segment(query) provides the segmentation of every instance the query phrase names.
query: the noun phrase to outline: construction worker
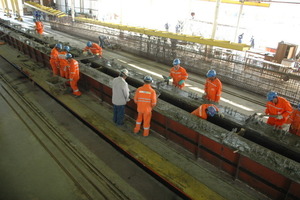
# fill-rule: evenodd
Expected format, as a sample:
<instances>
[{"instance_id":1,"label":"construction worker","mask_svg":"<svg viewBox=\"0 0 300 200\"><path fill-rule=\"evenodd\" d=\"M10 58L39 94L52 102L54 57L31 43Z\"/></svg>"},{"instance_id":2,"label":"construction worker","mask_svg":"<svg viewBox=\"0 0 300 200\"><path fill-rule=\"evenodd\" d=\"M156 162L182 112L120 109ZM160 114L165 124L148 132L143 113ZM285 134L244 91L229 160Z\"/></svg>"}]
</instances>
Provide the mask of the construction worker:
<instances>
[{"instance_id":1,"label":"construction worker","mask_svg":"<svg viewBox=\"0 0 300 200\"><path fill-rule=\"evenodd\" d=\"M197 116L201 118L206 120L208 117L208 116L212 117L219 112L219 109L213 104L203 104L201 105L195 110L190 114L192 114Z\"/></svg>"},{"instance_id":2,"label":"construction worker","mask_svg":"<svg viewBox=\"0 0 300 200\"><path fill-rule=\"evenodd\" d=\"M97 56L102 57L102 49L98 44L94 43L93 44L90 40L89 42L88 40L87 45L83 50L84 54L88 51L94 55L99 55Z\"/></svg>"},{"instance_id":3,"label":"construction worker","mask_svg":"<svg viewBox=\"0 0 300 200\"><path fill-rule=\"evenodd\" d=\"M267 115L273 115L269 117L267 121L267 124L278 127L279 128L284 128L286 125L292 113L293 109L291 105L285 98L278 96L277 92L271 91L267 93L267 97L268 103L267 101L265 113Z\"/></svg>"},{"instance_id":4,"label":"construction worker","mask_svg":"<svg viewBox=\"0 0 300 200\"><path fill-rule=\"evenodd\" d=\"M78 82L80 77L79 72L79 66L78 62L74 59L72 58L72 54L68 53L67 52L66 57L68 64L68 68L66 68L70 71L68 72L69 76L70 85L73 91L73 95L77 96L75 97L81 96L82 93L80 92L78 88L77 83Z\"/></svg>"},{"instance_id":5,"label":"construction worker","mask_svg":"<svg viewBox=\"0 0 300 200\"><path fill-rule=\"evenodd\" d=\"M113 79L112 84L112 100L114 112L113 116L113 120L116 125L120 126L124 124L124 118L125 110L125 106L128 101L130 101L129 94L129 90L127 82L125 80L128 76L128 70L126 69L122 69L120 72L119 76Z\"/></svg>"},{"instance_id":6,"label":"construction worker","mask_svg":"<svg viewBox=\"0 0 300 200\"><path fill-rule=\"evenodd\" d=\"M148 75L144 77L144 85L140 87L137 89L134 97L134 101L137 105L137 109L138 115L136 122L136 125L134 129L134 133L138 133L140 130L141 124L143 120L143 126L144 130L143 132L143 136L147 136L149 135L150 127L150 123L152 115L152 111L153 107L155 107L157 101L156 98L156 93L154 89L152 89L151 84L153 80L151 76Z\"/></svg>"},{"instance_id":7,"label":"construction worker","mask_svg":"<svg viewBox=\"0 0 300 200\"><path fill-rule=\"evenodd\" d=\"M299 106L295 109L293 111L290 117L291 123L289 130L290 133L300 136L300 104L297 105Z\"/></svg>"},{"instance_id":8,"label":"construction worker","mask_svg":"<svg viewBox=\"0 0 300 200\"><path fill-rule=\"evenodd\" d=\"M41 33L42 35L44 31L44 27L42 22L35 19L32 20L35 22L35 28L37 33L41 35Z\"/></svg>"},{"instance_id":9,"label":"construction worker","mask_svg":"<svg viewBox=\"0 0 300 200\"><path fill-rule=\"evenodd\" d=\"M60 76L64 78L67 78L68 80L68 71L67 67L69 66L68 61L66 59L66 54L70 52L70 47L68 46L64 46L62 50L58 52L59 63L60 67Z\"/></svg>"},{"instance_id":10,"label":"construction worker","mask_svg":"<svg viewBox=\"0 0 300 200\"><path fill-rule=\"evenodd\" d=\"M187 72L186 71L183 67L180 66L180 59L177 58L173 60L173 66L170 71L169 79L173 79L173 85L178 88L181 89L185 86L185 80L187 80L188 76Z\"/></svg>"},{"instance_id":11,"label":"construction worker","mask_svg":"<svg viewBox=\"0 0 300 200\"><path fill-rule=\"evenodd\" d=\"M204 93L203 97L208 100L211 101L218 103L219 103L221 97L222 89L222 85L221 81L215 76L217 75L215 70L209 70L206 75L207 77L205 84L205 88L204 89L205 93Z\"/></svg>"},{"instance_id":12,"label":"construction worker","mask_svg":"<svg viewBox=\"0 0 300 200\"><path fill-rule=\"evenodd\" d=\"M56 44L54 48L51 50L50 59L50 64L52 68L53 74L53 76L59 75L60 71L60 68L58 54L59 52L62 48L62 44L58 43L59 44Z\"/></svg>"}]
</instances>

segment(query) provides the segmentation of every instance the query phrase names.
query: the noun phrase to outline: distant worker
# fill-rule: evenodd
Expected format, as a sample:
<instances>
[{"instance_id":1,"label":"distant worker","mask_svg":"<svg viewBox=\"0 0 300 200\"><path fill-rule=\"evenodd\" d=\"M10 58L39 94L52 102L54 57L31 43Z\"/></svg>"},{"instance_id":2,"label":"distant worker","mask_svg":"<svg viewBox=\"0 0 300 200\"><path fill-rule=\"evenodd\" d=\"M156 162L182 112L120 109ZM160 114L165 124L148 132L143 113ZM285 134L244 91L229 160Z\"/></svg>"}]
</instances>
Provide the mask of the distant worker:
<instances>
[{"instance_id":1,"label":"distant worker","mask_svg":"<svg viewBox=\"0 0 300 200\"><path fill-rule=\"evenodd\" d=\"M60 73L60 68L58 54L59 52L62 48L62 44L58 43L57 43L53 49L51 50L50 59L50 64L52 68L53 76L59 75Z\"/></svg>"},{"instance_id":2,"label":"distant worker","mask_svg":"<svg viewBox=\"0 0 300 200\"><path fill-rule=\"evenodd\" d=\"M267 124L278 127L279 128L283 128L286 126L290 116L292 113L293 109L289 101L288 102L285 98L278 96L276 92L271 91L267 93L267 97L268 103L267 101L266 107L265 114L270 115L267 121Z\"/></svg>"},{"instance_id":3,"label":"distant worker","mask_svg":"<svg viewBox=\"0 0 300 200\"><path fill-rule=\"evenodd\" d=\"M205 84L204 93L203 97L208 100L211 101L218 103L219 103L221 97L222 89L222 85L221 81L215 76L217 75L215 70L209 70L206 75L207 77Z\"/></svg>"},{"instance_id":4,"label":"distant worker","mask_svg":"<svg viewBox=\"0 0 300 200\"><path fill-rule=\"evenodd\" d=\"M290 133L300 136L300 104L298 104L297 108L293 110L293 112L290 117L291 123L289 130Z\"/></svg>"},{"instance_id":5,"label":"distant worker","mask_svg":"<svg viewBox=\"0 0 300 200\"><path fill-rule=\"evenodd\" d=\"M34 18L38 21L42 20L41 19L41 11L37 10L35 10L34 13Z\"/></svg>"},{"instance_id":6,"label":"distant worker","mask_svg":"<svg viewBox=\"0 0 300 200\"><path fill-rule=\"evenodd\" d=\"M130 101L129 94L129 90L127 82L125 80L128 76L128 70L126 69L122 69L120 72L119 76L113 79L112 84L112 100L114 113L113 114L113 120L116 125L120 126L124 124L125 106L128 101Z\"/></svg>"},{"instance_id":7,"label":"distant worker","mask_svg":"<svg viewBox=\"0 0 300 200\"><path fill-rule=\"evenodd\" d=\"M43 34L44 30L44 26L42 22L35 19L33 20L35 23L35 28L37 33L41 35Z\"/></svg>"},{"instance_id":8,"label":"distant worker","mask_svg":"<svg viewBox=\"0 0 300 200\"><path fill-rule=\"evenodd\" d=\"M77 96L75 97L81 96L82 93L79 90L77 83L79 80L80 79L79 66L78 62L74 59L72 58L72 54L68 53L66 55L67 62L68 60L68 65L69 67L67 68L68 70L70 85L73 91L73 95Z\"/></svg>"},{"instance_id":9,"label":"distant worker","mask_svg":"<svg viewBox=\"0 0 300 200\"><path fill-rule=\"evenodd\" d=\"M150 123L152 115L152 111L153 107L155 107L157 101L156 98L156 93L154 89L152 89L151 84L153 80L151 76L148 75L144 77L144 85L140 87L137 89L134 97L134 101L137 105L137 108L138 116L136 120L136 125L134 129L134 133L138 133L140 130L141 124L143 120L143 126L144 130L143 132L143 136L147 136L149 135L150 127Z\"/></svg>"},{"instance_id":10,"label":"distant worker","mask_svg":"<svg viewBox=\"0 0 300 200\"><path fill-rule=\"evenodd\" d=\"M208 117L208 116L212 117L216 115L219 111L219 109L213 104L203 104L201 105L195 110L190 114L192 114L197 116L201 118L206 120Z\"/></svg>"},{"instance_id":11,"label":"distant worker","mask_svg":"<svg viewBox=\"0 0 300 200\"><path fill-rule=\"evenodd\" d=\"M69 66L68 62L66 58L66 54L70 52L70 47L68 46L64 46L62 50L58 52L59 63L60 65L60 75L61 77L69 79L68 78L68 74L67 67Z\"/></svg>"},{"instance_id":12,"label":"distant worker","mask_svg":"<svg viewBox=\"0 0 300 200\"><path fill-rule=\"evenodd\" d=\"M187 72L186 71L183 67L180 66L180 59L176 58L173 62L173 66L170 71L169 79L173 79L173 85L181 89L185 86L185 81L187 80L188 76Z\"/></svg>"},{"instance_id":13,"label":"distant worker","mask_svg":"<svg viewBox=\"0 0 300 200\"><path fill-rule=\"evenodd\" d=\"M87 45L83 50L84 53L88 51L94 55L99 55L97 56L102 57L102 49L98 44L94 43L93 44L90 40L89 42L88 40Z\"/></svg>"},{"instance_id":14,"label":"distant worker","mask_svg":"<svg viewBox=\"0 0 300 200\"><path fill-rule=\"evenodd\" d=\"M242 43L244 33L243 33L239 35L238 38L238 43Z\"/></svg>"},{"instance_id":15,"label":"distant worker","mask_svg":"<svg viewBox=\"0 0 300 200\"><path fill-rule=\"evenodd\" d=\"M254 37L253 35L250 40L250 45L253 49L255 45Z\"/></svg>"}]
</instances>

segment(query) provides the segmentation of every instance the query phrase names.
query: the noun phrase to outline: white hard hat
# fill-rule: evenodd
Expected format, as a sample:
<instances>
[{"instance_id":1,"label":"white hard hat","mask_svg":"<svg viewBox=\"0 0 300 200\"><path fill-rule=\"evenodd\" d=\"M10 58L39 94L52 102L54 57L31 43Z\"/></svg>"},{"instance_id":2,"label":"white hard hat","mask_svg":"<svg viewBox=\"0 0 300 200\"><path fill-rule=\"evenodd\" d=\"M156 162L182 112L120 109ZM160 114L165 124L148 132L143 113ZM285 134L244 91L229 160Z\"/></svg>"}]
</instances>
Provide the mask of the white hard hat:
<instances>
[{"instance_id":1,"label":"white hard hat","mask_svg":"<svg viewBox=\"0 0 300 200\"><path fill-rule=\"evenodd\" d=\"M121 71L120 69L120 74L124 74L124 75L128 76L129 73L127 69L122 69Z\"/></svg>"}]
</instances>

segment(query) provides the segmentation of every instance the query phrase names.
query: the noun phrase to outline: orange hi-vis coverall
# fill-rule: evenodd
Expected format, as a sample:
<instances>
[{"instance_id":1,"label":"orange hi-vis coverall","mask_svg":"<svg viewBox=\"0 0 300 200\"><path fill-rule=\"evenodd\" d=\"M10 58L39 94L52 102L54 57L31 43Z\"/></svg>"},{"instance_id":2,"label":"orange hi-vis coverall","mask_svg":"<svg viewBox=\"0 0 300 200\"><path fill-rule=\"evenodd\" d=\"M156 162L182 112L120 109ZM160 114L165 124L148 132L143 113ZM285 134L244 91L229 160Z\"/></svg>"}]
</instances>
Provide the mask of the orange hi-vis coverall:
<instances>
[{"instance_id":1,"label":"orange hi-vis coverall","mask_svg":"<svg viewBox=\"0 0 300 200\"><path fill-rule=\"evenodd\" d=\"M290 133L300 136L300 110L296 109L294 109L294 110L290 117L291 123L289 130Z\"/></svg>"},{"instance_id":2,"label":"orange hi-vis coverall","mask_svg":"<svg viewBox=\"0 0 300 200\"><path fill-rule=\"evenodd\" d=\"M268 115L282 115L283 117L282 119L278 119L274 117L269 117L267 121L267 124L281 128L282 125L287 123L293 111L293 109L291 105L285 98L277 96L278 100L277 104L272 103L274 102L269 101L267 102L266 107L265 113Z\"/></svg>"},{"instance_id":3,"label":"orange hi-vis coverall","mask_svg":"<svg viewBox=\"0 0 300 200\"><path fill-rule=\"evenodd\" d=\"M143 121L143 127L144 129L143 136L147 136L149 135L151 116L152 118L152 110L154 106L155 106L157 101L156 98L156 94L155 90L153 90L150 84L144 84L143 86L139 87L136 91L134 98L134 102L137 104L137 108L138 116L136 121L136 125L134 129L134 133L138 133L139 132L142 121Z\"/></svg>"},{"instance_id":4,"label":"orange hi-vis coverall","mask_svg":"<svg viewBox=\"0 0 300 200\"><path fill-rule=\"evenodd\" d=\"M220 101L222 90L222 85L221 81L217 78L215 78L212 82L208 77L206 80L205 87L204 89L206 94L205 98L211 101L218 102Z\"/></svg>"},{"instance_id":5,"label":"orange hi-vis coverall","mask_svg":"<svg viewBox=\"0 0 300 200\"><path fill-rule=\"evenodd\" d=\"M59 52L58 53L59 62L60 70L60 76L64 78L68 78L67 75L68 74L67 71L67 66L69 66L69 63L66 58L66 54L69 52L65 51L61 51Z\"/></svg>"},{"instance_id":6,"label":"orange hi-vis coverall","mask_svg":"<svg viewBox=\"0 0 300 200\"><path fill-rule=\"evenodd\" d=\"M94 43L93 42L91 47L86 46L83 50L84 52L86 51L90 51L92 54L102 56L102 49L98 44Z\"/></svg>"},{"instance_id":7,"label":"orange hi-vis coverall","mask_svg":"<svg viewBox=\"0 0 300 200\"><path fill-rule=\"evenodd\" d=\"M183 67L179 66L179 69L177 70L176 71L175 67L176 66L172 67L170 71L170 75L169 75L173 80L173 84L174 86L179 88L181 89L185 86L184 82L182 85L179 85L179 83L182 79L183 80L185 81L188 77L188 75L186 71Z\"/></svg>"},{"instance_id":8,"label":"orange hi-vis coverall","mask_svg":"<svg viewBox=\"0 0 300 200\"><path fill-rule=\"evenodd\" d=\"M38 34L43 34L44 30L44 27L42 22L40 21L36 21L38 22L35 22L36 27L35 27Z\"/></svg>"},{"instance_id":9,"label":"orange hi-vis coverall","mask_svg":"<svg viewBox=\"0 0 300 200\"><path fill-rule=\"evenodd\" d=\"M210 106L216 107L215 108L217 111L218 113L219 109L213 104L203 104L201 105L195 110L190 114L192 114L197 116L201 118L206 120L208 116L206 112L206 109Z\"/></svg>"},{"instance_id":10,"label":"orange hi-vis coverall","mask_svg":"<svg viewBox=\"0 0 300 200\"><path fill-rule=\"evenodd\" d=\"M69 73L70 85L73 91L73 94L80 97L81 93L78 88L77 83L80 77L79 72L79 66L78 62L74 59L70 59L68 62L69 68Z\"/></svg>"},{"instance_id":11,"label":"orange hi-vis coverall","mask_svg":"<svg viewBox=\"0 0 300 200\"><path fill-rule=\"evenodd\" d=\"M59 75L60 68L58 56L58 51L56 47L55 47L51 50L50 59L50 64L52 68L53 74L54 75Z\"/></svg>"}]
</instances>

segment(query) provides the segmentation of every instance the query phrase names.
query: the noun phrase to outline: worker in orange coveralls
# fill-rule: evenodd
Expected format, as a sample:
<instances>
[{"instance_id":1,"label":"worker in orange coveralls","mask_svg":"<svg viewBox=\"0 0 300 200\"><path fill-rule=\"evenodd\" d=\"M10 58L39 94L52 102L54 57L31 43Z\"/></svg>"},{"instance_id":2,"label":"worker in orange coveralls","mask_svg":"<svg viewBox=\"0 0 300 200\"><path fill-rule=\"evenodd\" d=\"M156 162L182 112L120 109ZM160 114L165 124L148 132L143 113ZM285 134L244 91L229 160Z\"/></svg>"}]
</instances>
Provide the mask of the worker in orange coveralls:
<instances>
[{"instance_id":1,"label":"worker in orange coveralls","mask_svg":"<svg viewBox=\"0 0 300 200\"><path fill-rule=\"evenodd\" d=\"M35 22L35 28L37 33L41 35L41 33L42 35L44 31L44 27L42 22L38 20L34 19L33 21Z\"/></svg>"},{"instance_id":2,"label":"worker in orange coveralls","mask_svg":"<svg viewBox=\"0 0 300 200\"><path fill-rule=\"evenodd\" d=\"M213 104L203 104L201 105L195 110L190 114L192 114L197 116L201 118L206 120L208 117L209 116L213 117L214 116L219 112L219 109Z\"/></svg>"},{"instance_id":3,"label":"worker in orange coveralls","mask_svg":"<svg viewBox=\"0 0 300 200\"><path fill-rule=\"evenodd\" d=\"M294 109L294 110L291 115L290 117L291 121L291 124L289 130L290 133L300 136L300 105L299 103L297 109Z\"/></svg>"},{"instance_id":4,"label":"worker in orange coveralls","mask_svg":"<svg viewBox=\"0 0 300 200\"><path fill-rule=\"evenodd\" d=\"M278 96L276 92L270 91L269 93L268 91L267 97L268 103L267 101L265 113L268 115L275 115L273 116L268 118L267 123L267 124L278 127L279 128L284 128L288 122L289 118L293 111L293 109L290 103L285 98Z\"/></svg>"},{"instance_id":5,"label":"worker in orange coveralls","mask_svg":"<svg viewBox=\"0 0 300 200\"><path fill-rule=\"evenodd\" d=\"M68 46L64 46L63 50L59 51L58 54L60 69L60 76L64 78L67 78L68 80L68 72L67 68L69 65L69 64L66 58L66 54L70 52L70 47Z\"/></svg>"},{"instance_id":6,"label":"worker in orange coveralls","mask_svg":"<svg viewBox=\"0 0 300 200\"><path fill-rule=\"evenodd\" d=\"M78 82L80 78L79 71L79 66L78 62L74 59L72 58L72 54L68 53L66 54L66 58L68 62L68 68L69 72L68 73L69 75L70 85L73 91L73 95L77 96L75 97L81 96L82 93L79 90L78 85L77 87L77 82Z\"/></svg>"},{"instance_id":7,"label":"worker in orange coveralls","mask_svg":"<svg viewBox=\"0 0 300 200\"><path fill-rule=\"evenodd\" d=\"M102 57L102 49L98 44L94 43L93 44L90 40L89 42L88 40L87 45L83 50L84 53L88 51L89 51L94 55L99 55L97 56Z\"/></svg>"},{"instance_id":8,"label":"worker in orange coveralls","mask_svg":"<svg viewBox=\"0 0 300 200\"><path fill-rule=\"evenodd\" d=\"M173 62L173 66L170 71L169 79L173 79L173 85L178 88L181 89L185 86L185 80L187 80L188 76L188 75L185 69L184 68L180 66L180 59L176 58Z\"/></svg>"},{"instance_id":9,"label":"worker in orange coveralls","mask_svg":"<svg viewBox=\"0 0 300 200\"><path fill-rule=\"evenodd\" d=\"M148 75L144 77L144 85L140 87L137 89L134 97L134 101L137 105L137 109L138 115L136 122L136 125L134 129L134 133L138 133L140 130L141 124L143 120L143 126L144 130L143 132L143 136L147 136L149 135L150 127L150 123L152 115L152 111L153 107L155 107L157 101L156 98L156 93L154 89L152 89L151 84L153 80L151 76Z\"/></svg>"},{"instance_id":10,"label":"worker in orange coveralls","mask_svg":"<svg viewBox=\"0 0 300 200\"><path fill-rule=\"evenodd\" d=\"M53 76L58 75L59 75L60 68L58 54L59 52L62 48L62 44L58 43L59 44L56 44L54 48L51 50L50 59L50 64L52 68L53 74Z\"/></svg>"},{"instance_id":11,"label":"worker in orange coveralls","mask_svg":"<svg viewBox=\"0 0 300 200\"><path fill-rule=\"evenodd\" d=\"M212 101L218 103L219 103L221 97L222 89L222 84L220 80L216 77L216 71L214 70L209 70L206 75L207 77L204 90L205 92L203 96L203 98L208 99L206 100Z\"/></svg>"}]
</instances>

